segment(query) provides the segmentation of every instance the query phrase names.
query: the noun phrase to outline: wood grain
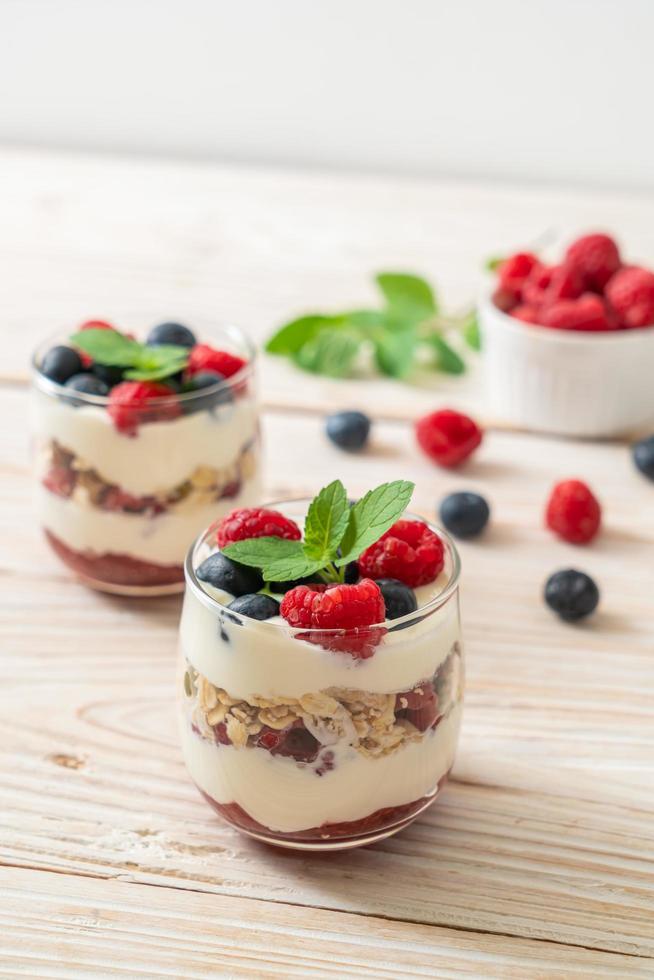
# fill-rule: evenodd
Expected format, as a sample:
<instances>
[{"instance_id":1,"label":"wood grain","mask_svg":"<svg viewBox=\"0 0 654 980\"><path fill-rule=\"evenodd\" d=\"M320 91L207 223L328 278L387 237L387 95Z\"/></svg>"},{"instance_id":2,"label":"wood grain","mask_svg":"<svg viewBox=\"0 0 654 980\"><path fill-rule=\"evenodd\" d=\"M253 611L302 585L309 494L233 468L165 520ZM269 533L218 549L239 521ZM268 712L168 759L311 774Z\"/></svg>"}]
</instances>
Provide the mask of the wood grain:
<instances>
[{"instance_id":1,"label":"wood grain","mask_svg":"<svg viewBox=\"0 0 654 980\"><path fill-rule=\"evenodd\" d=\"M69 580L30 525L27 463L19 448L24 436L17 430L5 440L1 461L5 507L5 682L0 693L1 759L9 805L2 816L0 857L8 864L184 888L243 899L324 908L651 957L654 953L653 891L654 709L647 693L652 664L651 580L632 571L646 568L651 553L654 505L649 487L632 472L625 446L602 444L584 446L584 472L601 491L607 517L603 540L584 552L553 540L541 526L542 503L552 477L578 472L579 445L491 432L477 459L465 472L465 484L489 495L495 522L486 539L464 545L463 609L468 659L466 718L454 778L437 807L400 836L355 854L322 856L281 854L243 839L216 821L187 780L177 747L172 700L178 599L128 602L90 593ZM405 423L377 423L370 452L347 458L325 442L318 419L270 413L265 418L267 486L271 497L309 491L341 472L354 494L393 472L416 480L416 509L431 515L438 497L459 484L462 476L436 471L413 446ZM572 628L554 621L539 597L544 576L553 568L581 560L603 585L603 609L593 626ZM27 392L17 388L0 395L4 417L25 418ZM298 472L296 452L302 446L303 469Z\"/></svg>"},{"instance_id":2,"label":"wood grain","mask_svg":"<svg viewBox=\"0 0 654 980\"><path fill-rule=\"evenodd\" d=\"M61 977L228 977L377 978L388 980L403 977L551 978L650 977L648 962L637 958L511 938L456 932L451 930L316 909L298 909L289 905L207 895L68 876L8 869L0 872L0 976Z\"/></svg>"},{"instance_id":3,"label":"wood grain","mask_svg":"<svg viewBox=\"0 0 654 980\"><path fill-rule=\"evenodd\" d=\"M339 475L353 494L400 475L415 480L414 509L431 518L442 495L466 487L489 497L492 525L481 540L463 544L462 598L468 674L464 727L454 774L438 805L399 836L362 851L324 856L278 852L242 838L216 820L191 785L181 764L172 699L179 600L124 601L91 593L74 582L47 549L33 520L30 496L26 359L33 344L49 331L94 313L136 325L172 315L239 320L260 340L275 322L324 296L335 305L369 302L366 279L374 268L405 266L444 280L453 305L467 301L480 257L534 237L558 217L561 232L596 222L600 200L597 195L500 187L286 174L0 151L0 197L4 357L0 377L0 580L2 584L0 719L0 895L0 976L334 976L553 977L654 976L654 707L652 703L654 498L651 486L635 472L624 444L562 441L491 430L474 460L457 474L436 469L416 449L407 419L451 394L448 383L430 392L383 381L352 385L307 377L272 359L264 364L266 480L269 499L310 492ZM584 550L555 541L542 526L543 503L552 482L571 475L588 479L602 500L606 524L598 541ZM599 613L576 629L556 621L542 603L541 589L551 570L579 566L594 574L603 592ZM371 448L362 455L342 455L322 435L321 411L339 405L363 406L376 416ZM601 198L603 221L620 227L638 257L654 255L654 201L611 194ZM480 405L474 369L453 398L458 404Z\"/></svg>"}]
</instances>

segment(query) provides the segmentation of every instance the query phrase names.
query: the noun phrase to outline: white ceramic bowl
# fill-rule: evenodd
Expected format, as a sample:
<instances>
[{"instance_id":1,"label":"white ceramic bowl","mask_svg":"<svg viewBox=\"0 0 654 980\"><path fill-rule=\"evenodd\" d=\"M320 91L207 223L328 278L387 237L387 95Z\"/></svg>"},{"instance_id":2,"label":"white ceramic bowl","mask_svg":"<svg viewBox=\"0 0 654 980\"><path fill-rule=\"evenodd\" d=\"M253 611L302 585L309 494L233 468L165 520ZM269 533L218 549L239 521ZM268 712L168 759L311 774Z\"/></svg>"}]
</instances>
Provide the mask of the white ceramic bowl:
<instances>
[{"instance_id":1,"label":"white ceramic bowl","mask_svg":"<svg viewBox=\"0 0 654 980\"><path fill-rule=\"evenodd\" d=\"M606 332L580 332L559 330L524 323L499 310L488 295L480 301L478 309L488 409L495 418L525 429L577 437L608 437L626 434L654 422L654 327Z\"/></svg>"}]
</instances>

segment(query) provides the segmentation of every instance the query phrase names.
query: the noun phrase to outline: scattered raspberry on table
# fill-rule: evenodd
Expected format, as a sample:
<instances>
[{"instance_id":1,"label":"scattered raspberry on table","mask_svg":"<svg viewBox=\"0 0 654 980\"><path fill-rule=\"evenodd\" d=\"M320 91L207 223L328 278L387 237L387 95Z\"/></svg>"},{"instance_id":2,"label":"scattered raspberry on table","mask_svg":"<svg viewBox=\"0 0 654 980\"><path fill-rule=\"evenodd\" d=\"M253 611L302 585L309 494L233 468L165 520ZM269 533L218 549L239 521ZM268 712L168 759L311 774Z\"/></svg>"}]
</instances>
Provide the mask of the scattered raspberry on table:
<instances>
[{"instance_id":1,"label":"scattered raspberry on table","mask_svg":"<svg viewBox=\"0 0 654 980\"><path fill-rule=\"evenodd\" d=\"M571 543L580 544L589 543L599 532L601 521L601 506L588 486L580 480L572 479L559 482L554 486L547 504L545 516L547 527L560 537Z\"/></svg>"},{"instance_id":2,"label":"scattered raspberry on table","mask_svg":"<svg viewBox=\"0 0 654 980\"><path fill-rule=\"evenodd\" d=\"M462 413L449 409L441 409L419 419L415 426L416 438L423 451L434 461L440 465L448 468L457 466L470 456L482 441L482 431L472 418Z\"/></svg>"}]
</instances>

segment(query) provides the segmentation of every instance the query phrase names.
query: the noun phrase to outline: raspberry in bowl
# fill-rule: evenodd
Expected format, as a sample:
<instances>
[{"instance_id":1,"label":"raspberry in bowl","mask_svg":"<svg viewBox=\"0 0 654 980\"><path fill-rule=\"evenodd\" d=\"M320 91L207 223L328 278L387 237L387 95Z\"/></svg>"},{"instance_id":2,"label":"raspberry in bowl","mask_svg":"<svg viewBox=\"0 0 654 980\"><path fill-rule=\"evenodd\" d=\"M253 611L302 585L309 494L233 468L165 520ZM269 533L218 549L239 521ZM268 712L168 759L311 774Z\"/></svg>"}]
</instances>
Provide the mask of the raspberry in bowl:
<instances>
[{"instance_id":1,"label":"raspberry in bowl","mask_svg":"<svg viewBox=\"0 0 654 980\"><path fill-rule=\"evenodd\" d=\"M313 501L287 501L266 508L277 513L276 538L266 517L225 519L210 527L190 550L186 564L187 585L180 629L179 716L182 747L188 771L204 797L231 826L266 842L293 848L319 850L349 848L377 841L404 828L434 801L453 764L461 717L463 676L458 600L459 559L452 543L444 533L404 512L413 485L404 483L383 485L351 506L341 483L336 480ZM247 523L253 538L230 536L230 525L239 533Z\"/></svg>"},{"instance_id":2,"label":"raspberry in bowl","mask_svg":"<svg viewBox=\"0 0 654 980\"><path fill-rule=\"evenodd\" d=\"M494 284L479 303L479 318L489 411L499 420L531 430L578 437L606 437L623 435L654 420L654 388L651 383L651 364L654 357L654 272L625 262L612 237L598 233L583 236L572 243L556 264L548 264L531 252L513 254L497 265Z\"/></svg>"},{"instance_id":3,"label":"raspberry in bowl","mask_svg":"<svg viewBox=\"0 0 654 980\"><path fill-rule=\"evenodd\" d=\"M194 332L180 323L162 323L149 331L142 342L102 321L90 321L79 329L45 344L33 358L33 427L38 516L50 545L62 561L88 585L114 594L157 595L184 590L184 557L191 541L208 522L238 504L251 504L259 497L258 456L258 415L254 377L254 349L242 332L230 327L213 333L200 343Z\"/></svg>"}]
</instances>

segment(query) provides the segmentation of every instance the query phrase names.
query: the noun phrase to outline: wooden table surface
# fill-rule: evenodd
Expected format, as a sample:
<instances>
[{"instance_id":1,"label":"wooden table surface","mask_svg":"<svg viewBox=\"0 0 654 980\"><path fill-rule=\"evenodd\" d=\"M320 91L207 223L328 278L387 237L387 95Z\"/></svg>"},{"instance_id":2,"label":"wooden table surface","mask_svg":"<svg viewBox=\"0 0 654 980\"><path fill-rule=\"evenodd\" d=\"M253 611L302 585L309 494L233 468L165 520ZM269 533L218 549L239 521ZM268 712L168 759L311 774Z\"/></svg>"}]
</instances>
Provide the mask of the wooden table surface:
<instances>
[{"instance_id":1,"label":"wooden table surface","mask_svg":"<svg viewBox=\"0 0 654 980\"><path fill-rule=\"evenodd\" d=\"M276 359L261 360L267 497L311 491L339 475L353 494L400 475L416 481L415 508L429 517L442 494L462 486L481 490L493 504L493 524L482 540L463 545L463 609L468 675L464 728L453 776L438 804L402 834L367 849L323 856L276 851L240 836L217 820L185 776L172 713L178 599L120 600L90 592L71 580L45 547L32 516L27 451L29 350L45 335L94 314L141 328L161 318L233 320L261 339L283 318L311 307L363 304L370 299L370 274L380 268L403 268L436 278L449 305L462 306L474 295L481 259L549 233L564 235L598 225L618 230L634 256L654 262L654 199L641 196L247 170L4 151L0 153L1 441L2 684L0 688L0 976L59 977L654 977L654 488L634 471L625 444L563 441L491 429L477 457L459 474L436 470L414 447L408 419L444 403L481 407L477 367L463 380L438 382L428 391L388 381L336 382L301 375ZM543 501L554 479L577 475L589 480L605 505L602 537L584 551L556 541L542 528ZM583 627L565 626L549 613L539 596L548 573L572 564L593 573L603 592L600 612ZM364 406L376 418L371 449L347 458L324 440L321 421L324 408Z\"/></svg>"}]
</instances>

